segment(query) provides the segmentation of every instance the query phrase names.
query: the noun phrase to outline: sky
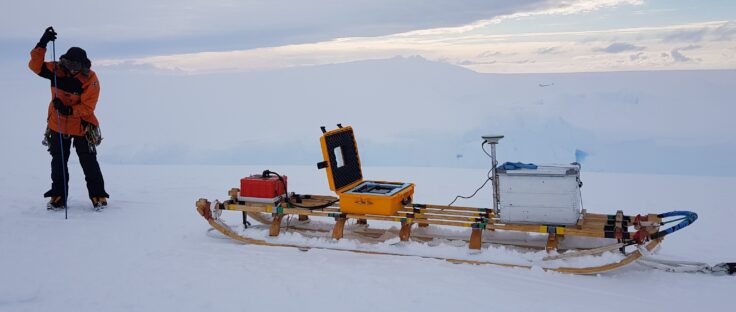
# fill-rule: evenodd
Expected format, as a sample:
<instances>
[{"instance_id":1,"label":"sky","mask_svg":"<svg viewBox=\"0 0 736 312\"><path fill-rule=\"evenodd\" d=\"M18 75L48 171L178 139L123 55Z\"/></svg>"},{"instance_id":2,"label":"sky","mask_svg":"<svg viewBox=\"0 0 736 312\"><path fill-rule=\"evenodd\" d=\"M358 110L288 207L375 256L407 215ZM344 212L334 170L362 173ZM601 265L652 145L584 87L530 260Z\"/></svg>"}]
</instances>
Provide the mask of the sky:
<instances>
[{"instance_id":1,"label":"sky","mask_svg":"<svg viewBox=\"0 0 736 312\"><path fill-rule=\"evenodd\" d=\"M28 71L28 54L45 28L52 24L59 34L56 44L56 58L72 46L85 47L103 86L96 112L105 138L99 159L107 163L310 164L320 161L319 126L354 125L360 137L361 159L374 166L429 166L486 167L488 162L479 147L479 135L499 133L507 136L498 155L509 161L542 162L572 162L576 150L588 154L585 170L724 175L736 175L730 160L736 151L736 134L732 125L736 87L736 5L734 1L640 0L488 0L254 1L81 1L49 2L28 0L4 3L0 16L0 91L5 96L0 103L2 143L23 153L7 153L0 160L12 165L11 156L32 165L47 163L48 154L39 142L46 125L49 83Z\"/></svg>"},{"instance_id":2,"label":"sky","mask_svg":"<svg viewBox=\"0 0 736 312\"><path fill-rule=\"evenodd\" d=\"M46 26L53 25L59 33L59 47L64 50L72 45L82 46L95 58L96 66L160 70L192 74L209 72L252 71L418 55L428 60L445 62L483 73L541 73L657 70L728 69L736 68L736 3L728 0L566 0L500 0L494 1L462 0L452 1L430 0L394 1L390 0L242 1L78 1L50 2L33 0L6 4L0 16L0 43L7 47L1 56L12 57L36 40Z\"/></svg>"}]
</instances>

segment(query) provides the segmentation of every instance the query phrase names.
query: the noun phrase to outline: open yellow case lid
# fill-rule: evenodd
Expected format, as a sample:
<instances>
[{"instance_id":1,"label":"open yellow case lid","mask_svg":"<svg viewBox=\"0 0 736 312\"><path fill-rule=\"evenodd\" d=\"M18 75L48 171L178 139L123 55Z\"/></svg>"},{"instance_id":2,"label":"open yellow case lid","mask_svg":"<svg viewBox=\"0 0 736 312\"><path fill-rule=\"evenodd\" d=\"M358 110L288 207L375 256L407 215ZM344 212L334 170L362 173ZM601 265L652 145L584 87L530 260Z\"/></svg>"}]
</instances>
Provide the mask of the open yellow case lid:
<instances>
[{"instance_id":1,"label":"open yellow case lid","mask_svg":"<svg viewBox=\"0 0 736 312\"><path fill-rule=\"evenodd\" d=\"M320 139L323 155L324 162L318 163L318 169L326 168L330 189L338 193L342 193L363 180L357 145L352 127L348 126L344 127L338 124L338 129L327 132L322 126L324 132Z\"/></svg>"}]
</instances>

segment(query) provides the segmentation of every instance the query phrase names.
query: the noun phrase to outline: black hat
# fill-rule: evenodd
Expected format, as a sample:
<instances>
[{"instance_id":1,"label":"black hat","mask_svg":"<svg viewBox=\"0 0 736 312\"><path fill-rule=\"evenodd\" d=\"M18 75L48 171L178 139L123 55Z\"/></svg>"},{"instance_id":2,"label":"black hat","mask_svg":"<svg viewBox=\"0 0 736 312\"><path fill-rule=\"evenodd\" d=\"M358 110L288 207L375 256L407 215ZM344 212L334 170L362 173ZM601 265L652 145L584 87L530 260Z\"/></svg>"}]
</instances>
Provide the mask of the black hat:
<instances>
[{"instance_id":1,"label":"black hat","mask_svg":"<svg viewBox=\"0 0 736 312\"><path fill-rule=\"evenodd\" d=\"M91 61L87 57L86 51L84 49L77 47L71 47L66 53L60 56L60 59L66 59L70 61L79 62L85 68L91 68Z\"/></svg>"}]
</instances>

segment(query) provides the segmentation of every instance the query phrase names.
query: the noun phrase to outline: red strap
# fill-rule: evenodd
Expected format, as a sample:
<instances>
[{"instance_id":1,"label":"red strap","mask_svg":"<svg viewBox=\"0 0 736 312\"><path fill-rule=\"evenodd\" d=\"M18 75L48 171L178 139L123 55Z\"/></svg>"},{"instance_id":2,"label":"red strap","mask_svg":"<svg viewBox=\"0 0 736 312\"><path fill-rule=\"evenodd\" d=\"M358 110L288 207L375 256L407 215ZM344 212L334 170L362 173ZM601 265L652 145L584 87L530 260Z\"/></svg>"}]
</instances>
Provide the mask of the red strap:
<instances>
[{"instance_id":1,"label":"red strap","mask_svg":"<svg viewBox=\"0 0 736 312\"><path fill-rule=\"evenodd\" d=\"M641 228L641 224L642 218L640 214L639 214L634 218L633 222L633 226L638 230Z\"/></svg>"},{"instance_id":2,"label":"red strap","mask_svg":"<svg viewBox=\"0 0 736 312\"><path fill-rule=\"evenodd\" d=\"M637 242L637 244L641 244L649 239L649 234L647 230L643 228L639 230L633 235L633 240Z\"/></svg>"}]
</instances>

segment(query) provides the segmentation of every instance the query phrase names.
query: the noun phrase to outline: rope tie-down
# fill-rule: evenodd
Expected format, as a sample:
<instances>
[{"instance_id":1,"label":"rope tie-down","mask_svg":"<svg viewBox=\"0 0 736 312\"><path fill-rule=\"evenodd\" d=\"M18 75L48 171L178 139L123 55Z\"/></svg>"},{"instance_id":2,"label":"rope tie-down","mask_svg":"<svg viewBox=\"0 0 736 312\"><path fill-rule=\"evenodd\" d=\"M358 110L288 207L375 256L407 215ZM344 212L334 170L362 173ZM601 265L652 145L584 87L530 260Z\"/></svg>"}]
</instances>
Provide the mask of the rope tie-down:
<instances>
[{"instance_id":1,"label":"rope tie-down","mask_svg":"<svg viewBox=\"0 0 736 312\"><path fill-rule=\"evenodd\" d=\"M661 238L680 230L692 224L699 217L696 213L688 211L672 211L666 213L658 214L654 219L660 220L659 222L651 220L651 216L645 216L637 215L634 219L632 223L637 231L633 235L632 240L637 243L641 243L645 241ZM673 226L650 234L651 229L655 229L659 226L675 222L680 221L680 222ZM665 221L660 221L664 218L669 218L672 217L681 217L680 219Z\"/></svg>"}]
</instances>

